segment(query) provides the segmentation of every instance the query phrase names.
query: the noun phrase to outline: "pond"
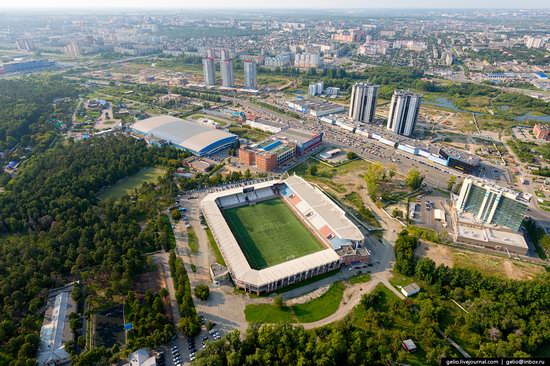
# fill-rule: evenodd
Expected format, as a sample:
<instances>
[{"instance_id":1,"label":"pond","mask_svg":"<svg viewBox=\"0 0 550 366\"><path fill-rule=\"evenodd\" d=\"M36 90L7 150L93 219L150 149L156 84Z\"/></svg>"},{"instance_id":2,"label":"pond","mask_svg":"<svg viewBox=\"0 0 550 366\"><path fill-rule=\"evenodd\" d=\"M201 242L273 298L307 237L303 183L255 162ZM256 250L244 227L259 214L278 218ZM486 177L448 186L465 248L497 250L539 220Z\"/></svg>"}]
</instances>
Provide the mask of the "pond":
<instances>
[{"instance_id":1,"label":"pond","mask_svg":"<svg viewBox=\"0 0 550 366\"><path fill-rule=\"evenodd\" d=\"M535 115L530 112L523 115L515 118L516 121L523 121L532 120L542 122L550 122L550 115Z\"/></svg>"},{"instance_id":2,"label":"pond","mask_svg":"<svg viewBox=\"0 0 550 366\"><path fill-rule=\"evenodd\" d=\"M441 107L449 109L456 112L464 112L464 111L458 108L453 102L448 99L444 97L440 97L435 99L436 100L431 102L427 101L424 103L434 105Z\"/></svg>"}]
</instances>

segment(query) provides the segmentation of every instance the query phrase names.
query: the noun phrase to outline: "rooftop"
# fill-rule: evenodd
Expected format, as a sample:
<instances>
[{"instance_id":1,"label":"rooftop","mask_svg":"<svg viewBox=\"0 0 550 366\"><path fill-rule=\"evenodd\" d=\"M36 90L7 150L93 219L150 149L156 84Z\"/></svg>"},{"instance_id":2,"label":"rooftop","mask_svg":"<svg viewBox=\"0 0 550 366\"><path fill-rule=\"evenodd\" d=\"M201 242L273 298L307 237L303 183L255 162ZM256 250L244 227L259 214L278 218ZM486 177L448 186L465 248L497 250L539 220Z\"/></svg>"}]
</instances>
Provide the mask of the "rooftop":
<instances>
[{"instance_id":1,"label":"rooftop","mask_svg":"<svg viewBox=\"0 0 550 366\"><path fill-rule=\"evenodd\" d=\"M292 128L288 128L288 129L282 131L276 134L277 137L281 137L286 138L292 142L303 143L307 142L308 141L317 136L318 136L318 133L303 131Z\"/></svg>"},{"instance_id":2,"label":"rooftop","mask_svg":"<svg viewBox=\"0 0 550 366\"><path fill-rule=\"evenodd\" d=\"M45 365L51 362L61 361L70 359L70 355L64 349L65 344L68 340L72 340L73 335L68 324L69 315L76 311L76 304L70 295L73 287L72 283L66 286L50 291L43 323L40 333L40 342L37 353L37 363L40 365Z\"/></svg>"},{"instance_id":3,"label":"rooftop","mask_svg":"<svg viewBox=\"0 0 550 366\"><path fill-rule=\"evenodd\" d=\"M321 191L308 183L303 179L296 175L292 175L284 181L293 191L296 194L305 201L309 203L311 207L329 226L334 233L340 238L354 240L364 240L364 236L358 228L345 216L345 212Z\"/></svg>"},{"instance_id":4,"label":"rooftop","mask_svg":"<svg viewBox=\"0 0 550 366\"><path fill-rule=\"evenodd\" d=\"M134 123L131 128L136 131L160 139L165 140L184 148L199 153L206 153L212 148L225 141L237 140L237 136L218 129L214 129L192 122L183 120L179 118L167 115L162 115L145 119Z\"/></svg>"},{"instance_id":5,"label":"rooftop","mask_svg":"<svg viewBox=\"0 0 550 366\"><path fill-rule=\"evenodd\" d=\"M460 221L456 224L457 235L461 237L477 241L486 242L491 242L508 246L512 246L524 249L528 249L528 245L524 237L521 233L513 232L495 226L495 227L484 226L474 227L467 225L461 225L462 221L464 224L463 215L460 215Z\"/></svg>"}]
</instances>

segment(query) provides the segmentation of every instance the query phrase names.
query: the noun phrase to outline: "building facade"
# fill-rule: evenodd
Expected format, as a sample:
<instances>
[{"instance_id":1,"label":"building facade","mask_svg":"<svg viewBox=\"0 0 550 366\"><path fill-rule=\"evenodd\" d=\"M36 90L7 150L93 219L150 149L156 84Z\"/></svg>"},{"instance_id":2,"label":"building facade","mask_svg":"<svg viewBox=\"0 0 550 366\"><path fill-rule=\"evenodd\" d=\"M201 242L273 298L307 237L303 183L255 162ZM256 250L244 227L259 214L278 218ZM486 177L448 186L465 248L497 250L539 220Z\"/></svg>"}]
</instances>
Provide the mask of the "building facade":
<instances>
[{"instance_id":1,"label":"building facade","mask_svg":"<svg viewBox=\"0 0 550 366\"><path fill-rule=\"evenodd\" d=\"M414 132L420 108L422 96L406 91L400 90L396 90L392 97L390 109L387 122L387 128L397 134L407 136L411 136Z\"/></svg>"},{"instance_id":2,"label":"building facade","mask_svg":"<svg viewBox=\"0 0 550 366\"><path fill-rule=\"evenodd\" d=\"M322 59L320 54L318 53L299 53L295 55L295 61L294 63L295 67L302 68L317 68L321 66L322 66Z\"/></svg>"},{"instance_id":3,"label":"building facade","mask_svg":"<svg viewBox=\"0 0 550 366\"><path fill-rule=\"evenodd\" d=\"M514 231L519 230L528 207L528 202L521 197L521 194L484 180L469 177L464 179L460 193L457 201L456 208L458 213L467 212L473 214L477 223L484 224L492 224L506 227Z\"/></svg>"},{"instance_id":4,"label":"building facade","mask_svg":"<svg viewBox=\"0 0 550 366\"><path fill-rule=\"evenodd\" d=\"M211 56L207 58L203 59L203 69L204 83L207 85L216 85L215 68L214 60Z\"/></svg>"},{"instance_id":5,"label":"building facade","mask_svg":"<svg viewBox=\"0 0 550 366\"><path fill-rule=\"evenodd\" d=\"M321 95L323 92L324 88L324 84L321 80L321 82L313 83L309 85L308 90L308 95L310 96L314 96Z\"/></svg>"},{"instance_id":6,"label":"building facade","mask_svg":"<svg viewBox=\"0 0 550 366\"><path fill-rule=\"evenodd\" d=\"M233 68L233 63L231 59L227 60L222 60L220 65L222 81L222 85L225 87L234 87Z\"/></svg>"},{"instance_id":7,"label":"building facade","mask_svg":"<svg viewBox=\"0 0 550 366\"><path fill-rule=\"evenodd\" d=\"M244 85L245 89L256 90L257 90L257 70L256 63L253 61L244 61L243 65L244 67Z\"/></svg>"},{"instance_id":8,"label":"building facade","mask_svg":"<svg viewBox=\"0 0 550 366\"><path fill-rule=\"evenodd\" d=\"M357 83L352 87L352 91L350 103L349 117L355 121L369 123L374 121L378 91L379 87L378 85L371 85L363 83Z\"/></svg>"},{"instance_id":9,"label":"building facade","mask_svg":"<svg viewBox=\"0 0 550 366\"><path fill-rule=\"evenodd\" d=\"M540 140L550 140L550 126L544 124L538 123L533 127L533 133L536 138Z\"/></svg>"}]
</instances>

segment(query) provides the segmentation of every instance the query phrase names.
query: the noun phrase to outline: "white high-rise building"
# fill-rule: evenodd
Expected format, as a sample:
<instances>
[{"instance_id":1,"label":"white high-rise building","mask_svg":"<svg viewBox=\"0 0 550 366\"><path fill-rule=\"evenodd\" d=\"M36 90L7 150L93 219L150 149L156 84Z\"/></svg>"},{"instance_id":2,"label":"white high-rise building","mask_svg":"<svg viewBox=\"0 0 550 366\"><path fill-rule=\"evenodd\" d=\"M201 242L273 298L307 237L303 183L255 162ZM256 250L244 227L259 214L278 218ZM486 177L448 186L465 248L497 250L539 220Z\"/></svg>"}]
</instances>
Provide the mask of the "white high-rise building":
<instances>
[{"instance_id":1,"label":"white high-rise building","mask_svg":"<svg viewBox=\"0 0 550 366\"><path fill-rule=\"evenodd\" d=\"M525 44L527 48L542 48L544 44L544 39L541 37L530 37L532 36L525 38Z\"/></svg>"},{"instance_id":2,"label":"white high-rise building","mask_svg":"<svg viewBox=\"0 0 550 366\"><path fill-rule=\"evenodd\" d=\"M72 41L64 47L64 54L70 57L78 57L82 56L82 52L80 47L78 43L76 41Z\"/></svg>"},{"instance_id":3,"label":"white high-rise building","mask_svg":"<svg viewBox=\"0 0 550 366\"><path fill-rule=\"evenodd\" d=\"M399 90L395 90L392 97L390 109L387 122L387 128L397 134L407 136L411 136L414 131L419 113L422 96L407 91Z\"/></svg>"},{"instance_id":4,"label":"white high-rise building","mask_svg":"<svg viewBox=\"0 0 550 366\"><path fill-rule=\"evenodd\" d=\"M308 91L308 95L311 96L321 95L323 93L324 89L324 84L321 80L321 82L314 83L309 85Z\"/></svg>"},{"instance_id":5,"label":"white high-rise building","mask_svg":"<svg viewBox=\"0 0 550 366\"><path fill-rule=\"evenodd\" d=\"M295 61L294 63L295 67L302 68L317 68L321 66L322 66L322 59L320 54L318 53L299 53L295 55Z\"/></svg>"},{"instance_id":6,"label":"white high-rise building","mask_svg":"<svg viewBox=\"0 0 550 366\"><path fill-rule=\"evenodd\" d=\"M231 60L230 53L228 49L222 49L220 52L220 57L222 61L224 61Z\"/></svg>"},{"instance_id":7,"label":"white high-rise building","mask_svg":"<svg viewBox=\"0 0 550 366\"><path fill-rule=\"evenodd\" d=\"M222 81L222 85L225 87L233 87L234 85L233 70L233 63L231 59L227 60L222 60L220 64L221 73Z\"/></svg>"},{"instance_id":8,"label":"white high-rise building","mask_svg":"<svg viewBox=\"0 0 550 366\"><path fill-rule=\"evenodd\" d=\"M244 61L243 66L244 64L244 85L245 89L256 90L257 90L257 70L256 63L253 61Z\"/></svg>"},{"instance_id":9,"label":"white high-rise building","mask_svg":"<svg viewBox=\"0 0 550 366\"><path fill-rule=\"evenodd\" d=\"M378 90L379 86L377 85L371 85L364 83L357 83L352 87L352 91L350 103L349 117L355 121L369 123L374 122Z\"/></svg>"},{"instance_id":10,"label":"white high-rise building","mask_svg":"<svg viewBox=\"0 0 550 366\"><path fill-rule=\"evenodd\" d=\"M216 83L215 68L214 59L210 57L203 59L203 69L204 83L207 85L215 85Z\"/></svg>"}]
</instances>

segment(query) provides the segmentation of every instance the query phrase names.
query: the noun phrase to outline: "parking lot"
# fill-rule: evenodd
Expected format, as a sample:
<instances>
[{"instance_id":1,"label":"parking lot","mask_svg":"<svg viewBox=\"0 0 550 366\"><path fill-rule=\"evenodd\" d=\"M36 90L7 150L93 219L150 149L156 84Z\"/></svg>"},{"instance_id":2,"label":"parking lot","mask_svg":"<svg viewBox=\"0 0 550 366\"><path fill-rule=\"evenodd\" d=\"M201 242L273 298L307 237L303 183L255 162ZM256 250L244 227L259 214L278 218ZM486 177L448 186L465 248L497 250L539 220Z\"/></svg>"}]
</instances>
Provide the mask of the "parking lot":
<instances>
[{"instance_id":1,"label":"parking lot","mask_svg":"<svg viewBox=\"0 0 550 366\"><path fill-rule=\"evenodd\" d=\"M183 336L177 337L167 345L159 348L159 354L157 358L157 366L178 366L188 364L195 359L198 352L206 348L207 343L211 341L220 339L224 332L215 325L208 331L206 327L208 323L208 318L201 315L201 317L203 324L200 334L195 337L185 337Z\"/></svg>"},{"instance_id":2,"label":"parking lot","mask_svg":"<svg viewBox=\"0 0 550 366\"><path fill-rule=\"evenodd\" d=\"M411 203L414 203L416 208L413 220L416 225L429 228L438 231L447 230L448 223L450 222L450 218L445 209L445 202L448 198L436 191L429 194L422 194L411 199ZM435 211L436 209L444 211L444 220L439 220L435 218Z\"/></svg>"}]
</instances>

